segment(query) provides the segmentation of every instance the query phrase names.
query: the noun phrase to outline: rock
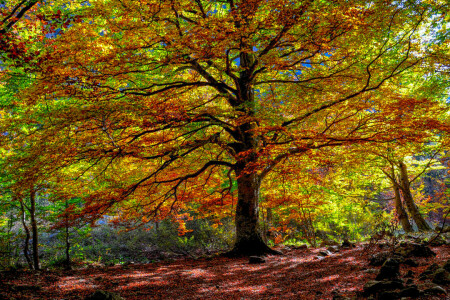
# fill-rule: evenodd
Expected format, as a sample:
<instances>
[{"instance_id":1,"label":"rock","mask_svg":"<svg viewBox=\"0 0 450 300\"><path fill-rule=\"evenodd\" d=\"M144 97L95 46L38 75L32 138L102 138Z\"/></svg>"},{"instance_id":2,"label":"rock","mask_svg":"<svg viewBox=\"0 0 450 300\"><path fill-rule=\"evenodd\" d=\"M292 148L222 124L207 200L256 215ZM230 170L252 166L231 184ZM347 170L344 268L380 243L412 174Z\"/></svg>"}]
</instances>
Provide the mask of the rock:
<instances>
[{"instance_id":1,"label":"rock","mask_svg":"<svg viewBox=\"0 0 450 300\"><path fill-rule=\"evenodd\" d=\"M348 239L344 239L343 243L341 245L342 247L347 248L353 248L354 246L355 245L351 243Z\"/></svg>"},{"instance_id":2,"label":"rock","mask_svg":"<svg viewBox=\"0 0 450 300\"><path fill-rule=\"evenodd\" d=\"M320 247L332 246L336 246L340 244L339 243L335 241L331 240L324 240L320 245Z\"/></svg>"},{"instance_id":3,"label":"rock","mask_svg":"<svg viewBox=\"0 0 450 300\"><path fill-rule=\"evenodd\" d=\"M439 268L434 272L432 276L433 276L432 282L437 284L441 284L445 285L450 283L450 272L449 272L442 268Z\"/></svg>"},{"instance_id":4,"label":"rock","mask_svg":"<svg viewBox=\"0 0 450 300\"><path fill-rule=\"evenodd\" d=\"M380 273L377 275L376 280L392 279L397 277L400 275L399 268L400 264L399 263L396 259L390 258L388 259L387 259L383 265L380 270Z\"/></svg>"},{"instance_id":5,"label":"rock","mask_svg":"<svg viewBox=\"0 0 450 300\"><path fill-rule=\"evenodd\" d=\"M393 279L395 280L374 281L370 281L366 283L363 289L363 295L368 296L374 294L380 293L381 291L385 291L399 289L403 289L403 282L399 279Z\"/></svg>"},{"instance_id":6,"label":"rock","mask_svg":"<svg viewBox=\"0 0 450 300\"><path fill-rule=\"evenodd\" d=\"M443 267L446 271L450 272L450 259L448 260L447 261L444 265Z\"/></svg>"},{"instance_id":7,"label":"rock","mask_svg":"<svg viewBox=\"0 0 450 300\"><path fill-rule=\"evenodd\" d=\"M443 288L439 286L436 286L429 288L423 291L424 294L429 295L437 295L442 294L446 295L447 293L447 291Z\"/></svg>"},{"instance_id":8,"label":"rock","mask_svg":"<svg viewBox=\"0 0 450 300\"><path fill-rule=\"evenodd\" d=\"M320 252L319 250L319 255L323 256L325 256L323 257L328 256L332 254L330 251L326 250L321 250Z\"/></svg>"},{"instance_id":9,"label":"rock","mask_svg":"<svg viewBox=\"0 0 450 300\"><path fill-rule=\"evenodd\" d=\"M292 247L291 246L283 245L285 244L280 244L279 247L280 250L285 251L291 251Z\"/></svg>"},{"instance_id":10,"label":"rock","mask_svg":"<svg viewBox=\"0 0 450 300\"><path fill-rule=\"evenodd\" d=\"M417 267L418 265L419 264L415 261L409 258L405 260L404 259L403 264L405 264L412 267Z\"/></svg>"},{"instance_id":11,"label":"rock","mask_svg":"<svg viewBox=\"0 0 450 300\"><path fill-rule=\"evenodd\" d=\"M405 257L415 256L416 257L431 257L436 256L436 252L435 254L428 246L421 244L409 242L403 242L399 245L401 246L395 250L394 254Z\"/></svg>"},{"instance_id":12,"label":"rock","mask_svg":"<svg viewBox=\"0 0 450 300\"><path fill-rule=\"evenodd\" d=\"M399 292L399 296L402 297L418 297L420 294L420 292L417 286L413 285L409 286Z\"/></svg>"},{"instance_id":13,"label":"rock","mask_svg":"<svg viewBox=\"0 0 450 300\"><path fill-rule=\"evenodd\" d=\"M370 259L369 265L376 266L380 266L384 264L384 263L391 255L389 252L385 251L384 252L380 252L373 255L372 256Z\"/></svg>"},{"instance_id":14,"label":"rock","mask_svg":"<svg viewBox=\"0 0 450 300\"><path fill-rule=\"evenodd\" d=\"M433 275L436 270L439 269L439 265L436 264L436 263L432 263L434 264L428 266L428 267L424 272L419 275L419 279L423 280L428 279L434 278L433 277Z\"/></svg>"},{"instance_id":15,"label":"rock","mask_svg":"<svg viewBox=\"0 0 450 300\"><path fill-rule=\"evenodd\" d=\"M339 250L340 250L338 246L331 246L327 248L328 251L334 253L339 252Z\"/></svg>"},{"instance_id":16,"label":"rock","mask_svg":"<svg viewBox=\"0 0 450 300\"><path fill-rule=\"evenodd\" d=\"M296 250L301 249L308 249L308 246L305 244L301 244L303 245L296 245L291 247L291 248Z\"/></svg>"},{"instance_id":17,"label":"rock","mask_svg":"<svg viewBox=\"0 0 450 300\"><path fill-rule=\"evenodd\" d=\"M257 264L264 263L266 262L264 258L257 256L250 256L249 259L249 263L252 264Z\"/></svg>"},{"instance_id":18,"label":"rock","mask_svg":"<svg viewBox=\"0 0 450 300\"><path fill-rule=\"evenodd\" d=\"M379 294L377 299L380 300L393 300L398 299L400 298L400 294L398 292L392 291L381 291Z\"/></svg>"},{"instance_id":19,"label":"rock","mask_svg":"<svg viewBox=\"0 0 450 300\"><path fill-rule=\"evenodd\" d=\"M344 296L340 294L341 292L340 290L336 289L331 292L331 293L333 296L332 300L351 300L351 298Z\"/></svg>"},{"instance_id":20,"label":"rock","mask_svg":"<svg viewBox=\"0 0 450 300\"><path fill-rule=\"evenodd\" d=\"M123 298L116 294L111 292L99 290L86 297L85 300L124 300Z\"/></svg>"}]
</instances>

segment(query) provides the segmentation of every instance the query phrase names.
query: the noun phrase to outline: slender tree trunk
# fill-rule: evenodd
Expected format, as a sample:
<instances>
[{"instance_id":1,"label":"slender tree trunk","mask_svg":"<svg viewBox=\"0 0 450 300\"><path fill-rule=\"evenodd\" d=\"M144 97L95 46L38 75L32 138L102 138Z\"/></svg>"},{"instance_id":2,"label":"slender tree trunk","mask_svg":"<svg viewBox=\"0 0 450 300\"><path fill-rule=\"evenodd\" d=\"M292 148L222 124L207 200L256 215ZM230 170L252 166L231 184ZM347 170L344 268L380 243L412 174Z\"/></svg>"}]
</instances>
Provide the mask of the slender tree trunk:
<instances>
[{"instance_id":1,"label":"slender tree trunk","mask_svg":"<svg viewBox=\"0 0 450 300\"><path fill-rule=\"evenodd\" d=\"M68 216L66 213L65 220L65 252L66 256L65 267L68 271L69 270L71 269L70 248L70 242L69 227ZM66 212L68 208L68 201L66 198L65 204Z\"/></svg>"},{"instance_id":2,"label":"slender tree trunk","mask_svg":"<svg viewBox=\"0 0 450 300\"><path fill-rule=\"evenodd\" d=\"M263 223L262 236L264 242L267 243L267 236L268 238L267 232L268 228L267 230L267 211L266 209L266 213L264 216L264 211L262 208L261 212L262 210L262 219Z\"/></svg>"},{"instance_id":3,"label":"slender tree trunk","mask_svg":"<svg viewBox=\"0 0 450 300\"><path fill-rule=\"evenodd\" d=\"M391 182L393 187L394 195L394 204L399 221L402 227L405 232L413 232L413 228L409 221L408 215L407 214L402 204L400 193L400 189L398 184L395 179L395 175L394 168L392 168L391 171Z\"/></svg>"},{"instance_id":4,"label":"slender tree trunk","mask_svg":"<svg viewBox=\"0 0 450 300\"><path fill-rule=\"evenodd\" d=\"M11 209L10 214L10 215L8 219L8 223L7 228L8 228L7 235L7 247L6 252L8 260L7 261L7 266L11 266L12 265L13 257L14 257L12 251L13 246L11 242L12 236L13 235L12 230L14 226L13 218L13 214Z\"/></svg>"},{"instance_id":5,"label":"slender tree trunk","mask_svg":"<svg viewBox=\"0 0 450 300\"><path fill-rule=\"evenodd\" d=\"M38 231L36 219L36 193L33 187L30 190L30 216L32 235L32 242L33 260L34 270L40 270L39 255L39 251L38 246L39 248L38 239Z\"/></svg>"},{"instance_id":6,"label":"slender tree trunk","mask_svg":"<svg viewBox=\"0 0 450 300\"><path fill-rule=\"evenodd\" d=\"M412 218L418 227L419 231L427 231L432 229L420 213L418 208L413 199L410 188L410 183L408 177L407 171L407 167L403 161L399 161L400 171L400 179L401 189L406 206Z\"/></svg>"},{"instance_id":7,"label":"slender tree trunk","mask_svg":"<svg viewBox=\"0 0 450 300\"><path fill-rule=\"evenodd\" d=\"M29 255L29 242L31 237L30 235L30 231L26 223L26 211L23 203L21 199L19 202L20 203L21 211L21 221L24 228L25 234L25 239L23 251L26 260L31 270L32 268L33 270L33 264L31 259Z\"/></svg>"}]
</instances>

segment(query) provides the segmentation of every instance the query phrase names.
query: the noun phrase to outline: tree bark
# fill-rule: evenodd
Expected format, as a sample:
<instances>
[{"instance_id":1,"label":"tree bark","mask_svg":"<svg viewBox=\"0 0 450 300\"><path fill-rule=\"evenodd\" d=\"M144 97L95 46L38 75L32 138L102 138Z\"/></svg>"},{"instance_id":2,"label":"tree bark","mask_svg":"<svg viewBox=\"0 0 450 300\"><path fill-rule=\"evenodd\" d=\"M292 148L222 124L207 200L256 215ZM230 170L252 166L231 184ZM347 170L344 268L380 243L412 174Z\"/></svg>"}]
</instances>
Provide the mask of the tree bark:
<instances>
[{"instance_id":1,"label":"tree bark","mask_svg":"<svg viewBox=\"0 0 450 300\"><path fill-rule=\"evenodd\" d=\"M257 155L260 139L255 132L256 124L253 120L255 113L255 106L254 91L252 85L255 58L251 54L253 49L242 40L241 48L240 59L242 70L239 77L236 81L236 97L238 100L234 108L244 114L250 120L237 126L234 137L237 142L228 145L234 149L237 160L234 170L237 178L238 194L238 201L236 207L235 222L236 238L234 246L232 250L225 255L230 256L244 256L274 254L280 254L280 252L274 250L267 246L263 240L258 226L259 216L259 199L261 182L262 178L251 166L256 165L257 159Z\"/></svg>"},{"instance_id":2,"label":"tree bark","mask_svg":"<svg viewBox=\"0 0 450 300\"><path fill-rule=\"evenodd\" d=\"M258 227L259 211L259 198L261 181L259 177L256 173L247 174L243 171L237 179L238 191L238 200L236 208L235 222L236 230L236 238L234 248L227 254L230 256L246 256L272 254L280 254L280 252L273 250L265 244L262 238Z\"/></svg>"},{"instance_id":3,"label":"tree bark","mask_svg":"<svg viewBox=\"0 0 450 300\"><path fill-rule=\"evenodd\" d=\"M71 270L70 248L70 241L68 216L66 213L65 220L65 253L66 257L65 266L66 270ZM66 198L65 204L66 212L68 208L68 201Z\"/></svg>"},{"instance_id":4,"label":"tree bark","mask_svg":"<svg viewBox=\"0 0 450 300\"><path fill-rule=\"evenodd\" d=\"M35 271L40 269L39 255L39 251L38 246L39 248L38 239L38 231L36 219L36 193L33 187L30 190L30 216L32 235L32 241L33 263Z\"/></svg>"},{"instance_id":5,"label":"tree bark","mask_svg":"<svg viewBox=\"0 0 450 300\"><path fill-rule=\"evenodd\" d=\"M399 161L400 173L400 186L406 206L412 218L418 227L419 231L427 231L432 229L426 221L425 221L413 199L410 188L410 183L408 178L407 167L402 160Z\"/></svg>"},{"instance_id":6,"label":"tree bark","mask_svg":"<svg viewBox=\"0 0 450 300\"><path fill-rule=\"evenodd\" d=\"M25 238L23 252L26 260L31 270L32 268L33 270L33 264L31 259L29 255L29 249L30 233L29 229L26 223L26 213L25 206L22 201L23 200L19 200L20 205L21 209L21 221L24 228L25 234Z\"/></svg>"},{"instance_id":7,"label":"tree bark","mask_svg":"<svg viewBox=\"0 0 450 300\"><path fill-rule=\"evenodd\" d=\"M402 227L405 232L413 232L413 228L410 222L409 223L409 218L403 206L400 193L400 189L399 185L396 181L395 171L394 170L394 166L392 166L391 171L391 177L390 177L393 188L394 194L394 205L396 210L397 216Z\"/></svg>"}]
</instances>

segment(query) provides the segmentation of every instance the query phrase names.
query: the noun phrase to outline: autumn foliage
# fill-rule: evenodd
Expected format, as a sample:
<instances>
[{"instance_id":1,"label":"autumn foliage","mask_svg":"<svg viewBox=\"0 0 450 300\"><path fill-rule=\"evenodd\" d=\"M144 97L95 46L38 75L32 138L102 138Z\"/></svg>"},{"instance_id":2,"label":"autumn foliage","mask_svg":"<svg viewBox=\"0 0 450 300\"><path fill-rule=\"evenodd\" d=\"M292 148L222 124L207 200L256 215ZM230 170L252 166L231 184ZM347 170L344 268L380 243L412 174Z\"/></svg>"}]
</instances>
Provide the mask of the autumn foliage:
<instances>
[{"instance_id":1,"label":"autumn foliage","mask_svg":"<svg viewBox=\"0 0 450 300\"><path fill-rule=\"evenodd\" d=\"M89 222L108 216L116 223L133 227L170 218L179 225L180 235L190 232L185 223L193 217L208 218L216 225L225 217L233 217L237 235L231 254L257 254L274 253L263 240L260 219L268 208L275 210L280 223L272 231L287 231L290 220L302 220L306 238L313 239L312 221L324 215L334 204L319 195L325 191L346 189L338 180L350 174L349 168L369 167L363 160L389 146L400 149L408 145L420 146L433 141L442 145L439 154L448 149L448 102L445 98L448 62L446 38L436 18L448 19L438 1L289 1L283 0L253 1L169 1L93 0L86 2L38 4L28 0L28 7L16 6L29 13L19 21L19 13L8 19L14 8L3 14L1 46L11 64L2 77L2 86L8 88L18 72L28 81L25 85L13 86L3 108L1 122L1 144L5 158L4 169L10 176L5 184L13 194L30 190L35 185L42 186L54 201L77 198L83 202L69 206L60 216L66 226ZM347 203L358 205L360 199Z\"/></svg>"}]
</instances>

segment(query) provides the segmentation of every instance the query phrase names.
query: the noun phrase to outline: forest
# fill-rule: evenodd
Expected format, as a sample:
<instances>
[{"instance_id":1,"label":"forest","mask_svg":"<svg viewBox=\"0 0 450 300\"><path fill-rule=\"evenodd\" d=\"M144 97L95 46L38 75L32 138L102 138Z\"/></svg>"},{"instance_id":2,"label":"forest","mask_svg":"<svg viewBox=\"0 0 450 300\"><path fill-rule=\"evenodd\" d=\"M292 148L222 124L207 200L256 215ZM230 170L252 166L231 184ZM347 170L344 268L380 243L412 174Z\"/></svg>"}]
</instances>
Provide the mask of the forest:
<instances>
[{"instance_id":1,"label":"forest","mask_svg":"<svg viewBox=\"0 0 450 300\"><path fill-rule=\"evenodd\" d=\"M443 0L0 0L0 299L289 299L447 299L450 285L450 2Z\"/></svg>"}]
</instances>

